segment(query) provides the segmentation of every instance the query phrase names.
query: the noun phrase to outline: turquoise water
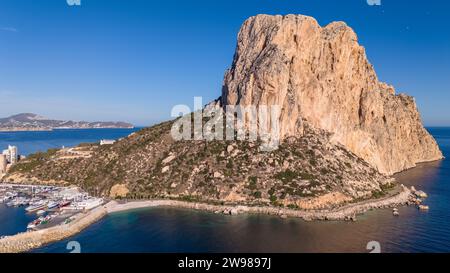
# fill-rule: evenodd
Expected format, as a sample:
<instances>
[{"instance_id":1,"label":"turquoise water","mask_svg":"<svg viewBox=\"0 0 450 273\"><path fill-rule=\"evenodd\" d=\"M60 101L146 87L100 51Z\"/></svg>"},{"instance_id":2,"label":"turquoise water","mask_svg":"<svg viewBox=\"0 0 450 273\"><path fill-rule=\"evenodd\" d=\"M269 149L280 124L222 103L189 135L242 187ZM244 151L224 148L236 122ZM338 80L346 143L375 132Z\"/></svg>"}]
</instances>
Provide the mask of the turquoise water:
<instances>
[{"instance_id":1,"label":"turquoise water","mask_svg":"<svg viewBox=\"0 0 450 273\"><path fill-rule=\"evenodd\" d=\"M398 182L425 190L431 197L425 201L432 209L428 212L421 212L412 207L400 208L400 217L394 217L391 210L376 210L359 217L357 222L307 222L297 219L284 220L274 216L256 215L243 215L231 217L202 212L179 209L159 208L146 209L119 213L108 216L72 238L40 248L34 252L69 252L66 248L68 241L79 241L82 252L189 252L193 253L200 252L367 252L366 247L369 241L379 241L383 252L450 252L450 219L448 215L450 210L450 164L448 160L437 162L422 164L416 168L397 175ZM430 132L435 136L445 154L450 157L450 128L429 128ZM18 222L26 220L22 218L20 211L10 212L10 216L1 216L5 213L0 207L0 221L11 221L7 229L11 233L21 226ZM0 234L5 233L5 226L0 224Z\"/></svg>"}]
</instances>

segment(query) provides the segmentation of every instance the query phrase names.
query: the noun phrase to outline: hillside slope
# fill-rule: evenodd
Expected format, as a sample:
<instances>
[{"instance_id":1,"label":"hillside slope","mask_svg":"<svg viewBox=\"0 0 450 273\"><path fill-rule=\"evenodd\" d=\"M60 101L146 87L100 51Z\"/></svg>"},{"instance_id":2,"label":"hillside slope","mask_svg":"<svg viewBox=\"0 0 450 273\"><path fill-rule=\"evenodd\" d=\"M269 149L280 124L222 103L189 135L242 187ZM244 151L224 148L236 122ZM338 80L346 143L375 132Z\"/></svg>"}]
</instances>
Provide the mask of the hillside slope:
<instances>
[{"instance_id":1,"label":"hillside slope","mask_svg":"<svg viewBox=\"0 0 450 273\"><path fill-rule=\"evenodd\" d=\"M378 173L373 167L344 148L331 142L328 133L306 126L304 137L287 139L278 150L269 153L259 151L258 142L195 141L174 141L170 135L171 121L135 133L111 146L85 145L76 149L85 152L90 156L68 156L69 150L52 150L47 153L34 155L12 168L5 181L30 181L34 178L42 182L48 181L79 185L95 194L106 196L121 195L128 198L173 198L209 202L221 202L237 204L280 204L305 208L315 208L331 206L382 195L391 185L392 180Z\"/></svg>"}]
</instances>

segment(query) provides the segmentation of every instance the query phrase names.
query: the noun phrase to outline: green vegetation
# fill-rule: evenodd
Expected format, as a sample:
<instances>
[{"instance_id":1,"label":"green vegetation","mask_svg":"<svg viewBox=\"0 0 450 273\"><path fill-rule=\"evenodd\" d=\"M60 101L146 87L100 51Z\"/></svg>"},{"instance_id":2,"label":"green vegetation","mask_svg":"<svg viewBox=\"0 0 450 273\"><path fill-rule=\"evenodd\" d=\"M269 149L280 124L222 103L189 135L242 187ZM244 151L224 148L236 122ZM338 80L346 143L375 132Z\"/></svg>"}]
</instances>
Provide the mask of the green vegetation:
<instances>
[{"instance_id":1,"label":"green vegetation","mask_svg":"<svg viewBox=\"0 0 450 273\"><path fill-rule=\"evenodd\" d=\"M46 162L58 152L58 149L50 149L46 152L39 152L31 155L25 160L11 167L10 172L16 172L23 173L30 172L38 166Z\"/></svg>"},{"instance_id":2,"label":"green vegetation","mask_svg":"<svg viewBox=\"0 0 450 273\"><path fill-rule=\"evenodd\" d=\"M395 188L396 186L396 184L392 183L386 183L388 184L384 184L380 185L380 187L383 192L387 192Z\"/></svg>"},{"instance_id":3,"label":"green vegetation","mask_svg":"<svg viewBox=\"0 0 450 273\"><path fill-rule=\"evenodd\" d=\"M270 197L270 201L272 204L277 202L277 197L275 195L271 195Z\"/></svg>"},{"instance_id":4,"label":"green vegetation","mask_svg":"<svg viewBox=\"0 0 450 273\"><path fill-rule=\"evenodd\" d=\"M190 195L186 195L184 196L180 196L182 197L178 198L178 200L186 202L198 202L200 201L198 197Z\"/></svg>"},{"instance_id":5,"label":"green vegetation","mask_svg":"<svg viewBox=\"0 0 450 273\"><path fill-rule=\"evenodd\" d=\"M381 198L387 195L386 194L386 193L382 191L380 191L376 190L378 191L373 191L372 193L372 197L376 199Z\"/></svg>"},{"instance_id":6,"label":"green vegetation","mask_svg":"<svg viewBox=\"0 0 450 273\"><path fill-rule=\"evenodd\" d=\"M277 173L274 177L275 179L280 180L286 183L289 182L290 182L295 179L298 178L298 174L294 171L290 170L288 170L281 172Z\"/></svg>"},{"instance_id":7,"label":"green vegetation","mask_svg":"<svg viewBox=\"0 0 450 273\"><path fill-rule=\"evenodd\" d=\"M290 170L288 170L281 172L277 173L274 177L275 179L280 180L287 184L287 183L291 182L295 179L297 179L299 178L303 180L312 180L316 178L314 175L308 173L298 172Z\"/></svg>"},{"instance_id":8,"label":"green vegetation","mask_svg":"<svg viewBox=\"0 0 450 273\"><path fill-rule=\"evenodd\" d=\"M229 159L226 165L226 168L231 169L233 169L233 162L230 160Z\"/></svg>"},{"instance_id":9,"label":"green vegetation","mask_svg":"<svg viewBox=\"0 0 450 273\"><path fill-rule=\"evenodd\" d=\"M255 190L257 187L257 177L252 176L252 177L249 178L249 184L248 188L251 190Z\"/></svg>"}]
</instances>

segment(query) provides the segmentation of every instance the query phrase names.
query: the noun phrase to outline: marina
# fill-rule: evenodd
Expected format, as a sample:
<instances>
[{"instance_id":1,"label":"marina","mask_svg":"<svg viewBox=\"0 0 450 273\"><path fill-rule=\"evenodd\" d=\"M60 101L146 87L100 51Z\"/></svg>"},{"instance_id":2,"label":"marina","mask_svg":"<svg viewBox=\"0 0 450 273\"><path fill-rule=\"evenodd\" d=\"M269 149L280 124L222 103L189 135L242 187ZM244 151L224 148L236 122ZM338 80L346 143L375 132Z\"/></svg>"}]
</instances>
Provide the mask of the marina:
<instances>
[{"instance_id":1,"label":"marina","mask_svg":"<svg viewBox=\"0 0 450 273\"><path fill-rule=\"evenodd\" d=\"M24 185L0 184L0 204L2 203L8 207L24 207L26 213L37 217L26 226L28 231L44 229L62 224L71 222L71 220L76 214L90 210L102 205L104 202L102 198L95 198L90 196L77 187L60 187L46 186Z\"/></svg>"}]
</instances>

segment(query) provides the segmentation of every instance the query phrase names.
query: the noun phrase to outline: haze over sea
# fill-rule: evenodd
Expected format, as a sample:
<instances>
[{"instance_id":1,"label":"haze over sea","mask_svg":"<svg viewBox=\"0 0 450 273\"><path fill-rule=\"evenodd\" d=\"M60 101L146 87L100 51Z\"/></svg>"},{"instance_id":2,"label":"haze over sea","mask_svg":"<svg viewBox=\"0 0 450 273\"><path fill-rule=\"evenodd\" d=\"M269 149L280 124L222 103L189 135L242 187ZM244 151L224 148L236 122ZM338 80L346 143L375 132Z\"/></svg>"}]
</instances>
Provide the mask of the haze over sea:
<instances>
[{"instance_id":1,"label":"haze over sea","mask_svg":"<svg viewBox=\"0 0 450 273\"><path fill-rule=\"evenodd\" d=\"M375 210L358 217L358 222L307 222L297 219L284 220L277 217L261 215L241 215L233 217L180 209L158 208L145 209L119 213L108 216L72 238L43 247L34 252L68 252L66 248L68 241L78 241L81 245L81 252L368 252L365 247L369 241L379 241L383 252L450 252L450 218L447 214L450 210L450 164L448 159L442 161L422 164L416 168L396 175L398 182L421 189L428 193L430 197L424 202L431 207L430 212L420 212L414 207L400 207L400 217L394 217L391 210ZM71 146L85 142L96 142L102 139L115 139L126 136L137 129L96 129L92 130L59 130L51 132L26 132L0 133L0 149L10 144L18 145L21 155L63 146ZM0 205L0 235L10 235L25 230L28 222L32 220L31 216L25 214L23 208L10 209ZM446 157L450 157L450 128L428 128L438 142Z\"/></svg>"}]
</instances>

